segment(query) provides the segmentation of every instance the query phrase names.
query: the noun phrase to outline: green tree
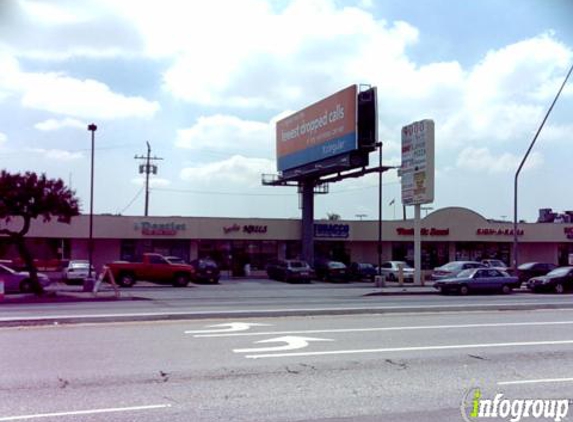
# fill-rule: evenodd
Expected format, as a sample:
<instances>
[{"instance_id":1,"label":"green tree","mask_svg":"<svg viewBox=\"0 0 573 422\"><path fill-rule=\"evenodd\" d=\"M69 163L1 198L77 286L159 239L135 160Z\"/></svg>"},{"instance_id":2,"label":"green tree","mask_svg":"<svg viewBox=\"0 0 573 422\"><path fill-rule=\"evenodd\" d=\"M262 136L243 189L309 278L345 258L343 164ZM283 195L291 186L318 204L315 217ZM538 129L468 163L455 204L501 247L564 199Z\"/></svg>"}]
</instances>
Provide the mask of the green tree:
<instances>
[{"instance_id":1,"label":"green tree","mask_svg":"<svg viewBox=\"0 0 573 422\"><path fill-rule=\"evenodd\" d=\"M55 217L59 222L69 223L72 217L79 214L79 203L74 191L67 188L61 179L48 179L45 174L39 176L35 173L31 172L11 174L3 169L0 173L0 235L7 235L15 245L30 274L33 291L38 295L43 294L43 289L38 280L37 269L34 263L34 258L25 243L25 237L30 228L32 220L42 218L44 222L48 222Z\"/></svg>"},{"instance_id":2,"label":"green tree","mask_svg":"<svg viewBox=\"0 0 573 422\"><path fill-rule=\"evenodd\" d=\"M337 221L341 220L341 216L339 214L335 213L327 213L327 219L330 221Z\"/></svg>"}]
</instances>

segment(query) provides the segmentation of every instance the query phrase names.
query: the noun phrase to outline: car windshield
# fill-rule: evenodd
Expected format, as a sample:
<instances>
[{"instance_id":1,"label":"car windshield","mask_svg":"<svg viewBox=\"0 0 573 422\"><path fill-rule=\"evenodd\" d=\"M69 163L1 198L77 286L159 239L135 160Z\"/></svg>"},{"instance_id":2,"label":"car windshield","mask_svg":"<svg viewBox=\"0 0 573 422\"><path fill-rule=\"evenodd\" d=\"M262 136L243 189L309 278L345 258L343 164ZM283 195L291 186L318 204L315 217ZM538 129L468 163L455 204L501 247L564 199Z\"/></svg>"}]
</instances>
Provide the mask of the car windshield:
<instances>
[{"instance_id":1,"label":"car windshield","mask_svg":"<svg viewBox=\"0 0 573 422\"><path fill-rule=\"evenodd\" d=\"M1 264L0 263L0 268L1 268L6 272L11 273L9 274L14 274L17 272L13 270L13 269Z\"/></svg>"},{"instance_id":2,"label":"car windshield","mask_svg":"<svg viewBox=\"0 0 573 422\"><path fill-rule=\"evenodd\" d=\"M75 268L88 268L89 264L88 262L72 262L70 265L70 267Z\"/></svg>"},{"instance_id":3,"label":"car windshield","mask_svg":"<svg viewBox=\"0 0 573 422\"><path fill-rule=\"evenodd\" d=\"M490 267L497 267L506 268L507 266L500 260L488 260L487 262Z\"/></svg>"},{"instance_id":4,"label":"car windshield","mask_svg":"<svg viewBox=\"0 0 573 422\"><path fill-rule=\"evenodd\" d=\"M308 265L304 262L300 261L291 261L290 265L292 269L293 268L306 268L307 266Z\"/></svg>"},{"instance_id":5,"label":"car windshield","mask_svg":"<svg viewBox=\"0 0 573 422\"><path fill-rule=\"evenodd\" d=\"M569 267L559 267L561 268L557 268L551 271L546 275L550 276L563 276L567 274L572 269Z\"/></svg>"},{"instance_id":6,"label":"car windshield","mask_svg":"<svg viewBox=\"0 0 573 422\"><path fill-rule=\"evenodd\" d=\"M475 273L476 269L467 269L460 272L455 276L458 278L468 278L472 276Z\"/></svg>"},{"instance_id":7,"label":"car windshield","mask_svg":"<svg viewBox=\"0 0 573 422\"><path fill-rule=\"evenodd\" d=\"M337 269L345 268L346 267L344 263L333 261L328 264L330 268Z\"/></svg>"},{"instance_id":8,"label":"car windshield","mask_svg":"<svg viewBox=\"0 0 573 422\"><path fill-rule=\"evenodd\" d=\"M462 266L464 264L457 262L451 262L441 267L440 269L444 270L449 271L459 270Z\"/></svg>"},{"instance_id":9,"label":"car windshield","mask_svg":"<svg viewBox=\"0 0 573 422\"><path fill-rule=\"evenodd\" d=\"M528 270L534 268L532 267L538 263L533 262L529 263L522 264L517 268L520 270Z\"/></svg>"}]
</instances>

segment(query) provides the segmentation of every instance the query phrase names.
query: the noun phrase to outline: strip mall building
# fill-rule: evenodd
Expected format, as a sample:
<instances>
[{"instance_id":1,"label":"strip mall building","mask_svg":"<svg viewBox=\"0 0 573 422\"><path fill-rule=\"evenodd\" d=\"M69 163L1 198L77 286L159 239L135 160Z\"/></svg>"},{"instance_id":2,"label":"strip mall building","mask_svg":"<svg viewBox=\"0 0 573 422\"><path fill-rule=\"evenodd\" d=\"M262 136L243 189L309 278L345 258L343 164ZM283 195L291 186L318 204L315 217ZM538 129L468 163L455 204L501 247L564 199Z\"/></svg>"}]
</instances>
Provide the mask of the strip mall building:
<instances>
[{"instance_id":1,"label":"strip mall building","mask_svg":"<svg viewBox=\"0 0 573 422\"><path fill-rule=\"evenodd\" d=\"M248 262L253 270L261 270L269 260L277 258L294 258L300 255L301 221L293 219L267 219L180 217L144 217L95 215L93 228L94 246L94 263L97 267L115 260L135 260L147 251L182 257L188 260L200 257L210 257L218 262L223 269L232 269L237 273ZM429 269L452 260L477 260L485 258L498 258L510 264L513 239L512 223L491 221L468 209L453 207L435 211L422 219L422 268ZM315 221L315 256L344 261L377 262L378 221ZM42 259L86 259L88 255L89 216L82 215L73 219L71 224L34 222L27 237L31 249L35 257ZM546 261L566 266L573 251L573 224L561 223L521 223L518 230L520 262ZM413 220L392 220L383 222L382 239L382 258L412 261L414 253L413 238ZM5 238L0 237L0 259L11 259L17 257L16 249Z\"/></svg>"}]
</instances>

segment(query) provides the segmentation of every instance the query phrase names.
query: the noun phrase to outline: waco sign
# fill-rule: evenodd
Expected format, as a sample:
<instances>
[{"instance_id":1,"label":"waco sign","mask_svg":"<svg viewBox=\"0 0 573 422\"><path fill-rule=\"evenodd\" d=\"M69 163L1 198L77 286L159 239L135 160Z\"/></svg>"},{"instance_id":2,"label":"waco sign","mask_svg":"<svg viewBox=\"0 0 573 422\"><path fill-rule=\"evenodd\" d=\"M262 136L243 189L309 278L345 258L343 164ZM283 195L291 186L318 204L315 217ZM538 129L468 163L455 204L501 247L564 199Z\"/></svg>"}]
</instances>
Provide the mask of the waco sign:
<instances>
[{"instance_id":1,"label":"waco sign","mask_svg":"<svg viewBox=\"0 0 573 422\"><path fill-rule=\"evenodd\" d=\"M325 174L368 164L368 153L375 148L376 138L376 89L372 88L359 93L357 85L353 85L279 121L276 126L277 164L278 170L284 176L317 173Z\"/></svg>"}]
</instances>

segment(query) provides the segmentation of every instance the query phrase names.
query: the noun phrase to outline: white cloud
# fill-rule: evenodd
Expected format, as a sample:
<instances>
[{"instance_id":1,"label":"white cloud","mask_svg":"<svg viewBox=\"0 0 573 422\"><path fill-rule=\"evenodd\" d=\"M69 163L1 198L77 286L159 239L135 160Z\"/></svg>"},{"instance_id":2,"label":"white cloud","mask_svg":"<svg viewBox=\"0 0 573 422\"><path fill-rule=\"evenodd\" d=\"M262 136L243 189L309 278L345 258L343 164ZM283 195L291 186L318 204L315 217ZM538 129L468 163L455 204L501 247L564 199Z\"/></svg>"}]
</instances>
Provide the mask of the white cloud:
<instances>
[{"instance_id":1,"label":"white cloud","mask_svg":"<svg viewBox=\"0 0 573 422\"><path fill-rule=\"evenodd\" d=\"M138 96L127 96L114 92L104 83L91 79L78 79L59 73L24 72L20 68L17 60L5 52L0 51L0 73L3 77L0 81L0 97L16 96L20 98L23 107L87 119L121 119L133 117L150 118L160 109L159 102L150 101Z\"/></svg>"},{"instance_id":2,"label":"white cloud","mask_svg":"<svg viewBox=\"0 0 573 422\"><path fill-rule=\"evenodd\" d=\"M22 103L24 107L48 111L55 113L90 119L119 119L131 117L139 117L148 118L153 116L160 108L158 103L149 101L141 97L128 97L112 91L106 84L90 79L81 80L60 74L52 73L28 73L21 76Z\"/></svg>"},{"instance_id":3,"label":"white cloud","mask_svg":"<svg viewBox=\"0 0 573 422\"><path fill-rule=\"evenodd\" d=\"M80 152L72 152L64 150L54 149L30 148L29 147L28 151L36 154L42 155L44 159L52 161L63 162L67 162L77 160L83 158L83 154Z\"/></svg>"},{"instance_id":4,"label":"white cloud","mask_svg":"<svg viewBox=\"0 0 573 422\"><path fill-rule=\"evenodd\" d=\"M1 132L0 133L0 145L1 145L6 142L7 142L7 135Z\"/></svg>"},{"instance_id":5,"label":"white cloud","mask_svg":"<svg viewBox=\"0 0 573 422\"><path fill-rule=\"evenodd\" d=\"M2 12L0 16L0 24L4 46L8 50L16 57L46 60L65 60L76 57L104 58L141 56L144 51L143 41L136 28L130 23L128 17L119 16L113 3L108 4L100 0L85 0L81 2L66 0L51 2L36 0L2 0Z\"/></svg>"},{"instance_id":6,"label":"white cloud","mask_svg":"<svg viewBox=\"0 0 573 422\"><path fill-rule=\"evenodd\" d=\"M247 151L251 152L256 150L267 149L268 145L273 145L275 137L274 128L271 124L248 120L243 120L235 116L223 115L212 115L214 116L199 117L196 123L191 127L187 129L178 130L177 135L176 146L183 148L196 149L208 149L222 151Z\"/></svg>"},{"instance_id":7,"label":"white cloud","mask_svg":"<svg viewBox=\"0 0 573 422\"><path fill-rule=\"evenodd\" d=\"M223 183L226 187L230 184L252 187L261 187L261 175L275 172L275 162L272 160L257 158L248 158L238 155L236 155L227 160L183 169L180 174L181 179L187 182L198 183L202 183L210 185Z\"/></svg>"},{"instance_id":8,"label":"white cloud","mask_svg":"<svg viewBox=\"0 0 573 422\"><path fill-rule=\"evenodd\" d=\"M68 118L58 120L56 119L49 119L38 123L34 125L35 128L42 131L52 131L57 130L68 127L73 128L85 129L88 125L86 123L76 119Z\"/></svg>"},{"instance_id":9,"label":"white cloud","mask_svg":"<svg viewBox=\"0 0 573 422\"><path fill-rule=\"evenodd\" d=\"M460 169L478 172L497 173L501 173L508 172L515 173L523 157L508 153L503 153L498 155L491 153L488 148L483 148L467 147L459 155L456 164ZM523 169L532 169L540 167L543 163L543 158L540 153L534 152L528 157Z\"/></svg>"}]
</instances>

